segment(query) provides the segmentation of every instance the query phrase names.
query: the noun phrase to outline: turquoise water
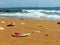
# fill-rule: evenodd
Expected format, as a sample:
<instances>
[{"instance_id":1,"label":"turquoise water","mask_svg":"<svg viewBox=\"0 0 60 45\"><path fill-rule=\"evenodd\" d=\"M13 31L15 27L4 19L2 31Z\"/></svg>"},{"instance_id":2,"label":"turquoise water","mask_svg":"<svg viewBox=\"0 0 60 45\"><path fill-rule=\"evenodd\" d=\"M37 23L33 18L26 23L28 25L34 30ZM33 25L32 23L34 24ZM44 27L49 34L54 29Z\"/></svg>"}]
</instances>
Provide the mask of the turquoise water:
<instances>
[{"instance_id":1,"label":"turquoise water","mask_svg":"<svg viewBox=\"0 0 60 45\"><path fill-rule=\"evenodd\" d=\"M9 8L0 8L0 9L11 10L40 10L38 9L47 10L60 10L60 7L11 7Z\"/></svg>"}]
</instances>

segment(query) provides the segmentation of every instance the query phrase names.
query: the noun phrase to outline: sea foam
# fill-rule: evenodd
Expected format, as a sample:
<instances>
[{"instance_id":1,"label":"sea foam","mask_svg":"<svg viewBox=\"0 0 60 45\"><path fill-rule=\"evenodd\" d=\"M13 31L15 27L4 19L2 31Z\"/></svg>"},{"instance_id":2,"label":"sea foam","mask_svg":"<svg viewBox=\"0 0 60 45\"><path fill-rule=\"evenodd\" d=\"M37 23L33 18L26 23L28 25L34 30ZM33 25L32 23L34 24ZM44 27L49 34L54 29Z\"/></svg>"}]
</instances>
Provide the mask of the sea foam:
<instances>
[{"instance_id":1,"label":"sea foam","mask_svg":"<svg viewBox=\"0 0 60 45\"><path fill-rule=\"evenodd\" d=\"M24 18L30 18L37 19L50 20L60 20L60 10L23 10L23 12L12 12L14 13L8 12L2 12L0 13L0 17L11 17ZM24 13L24 11L25 11L25 12Z\"/></svg>"}]
</instances>

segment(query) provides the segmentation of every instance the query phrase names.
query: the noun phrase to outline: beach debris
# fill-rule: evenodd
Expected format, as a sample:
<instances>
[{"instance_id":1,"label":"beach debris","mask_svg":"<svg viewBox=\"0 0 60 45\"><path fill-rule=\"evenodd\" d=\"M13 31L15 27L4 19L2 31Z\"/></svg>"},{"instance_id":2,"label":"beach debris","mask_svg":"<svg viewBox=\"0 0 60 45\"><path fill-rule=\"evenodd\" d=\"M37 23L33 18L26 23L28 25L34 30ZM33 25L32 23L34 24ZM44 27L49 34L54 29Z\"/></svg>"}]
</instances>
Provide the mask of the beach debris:
<instances>
[{"instance_id":1,"label":"beach debris","mask_svg":"<svg viewBox=\"0 0 60 45\"><path fill-rule=\"evenodd\" d=\"M1 23L5 23L5 21L0 21Z\"/></svg>"},{"instance_id":2,"label":"beach debris","mask_svg":"<svg viewBox=\"0 0 60 45\"><path fill-rule=\"evenodd\" d=\"M60 22L57 22L57 24L60 24Z\"/></svg>"},{"instance_id":3,"label":"beach debris","mask_svg":"<svg viewBox=\"0 0 60 45\"><path fill-rule=\"evenodd\" d=\"M21 23L23 25L26 23Z\"/></svg>"},{"instance_id":4,"label":"beach debris","mask_svg":"<svg viewBox=\"0 0 60 45\"><path fill-rule=\"evenodd\" d=\"M0 26L0 30L4 30L4 28Z\"/></svg>"},{"instance_id":5,"label":"beach debris","mask_svg":"<svg viewBox=\"0 0 60 45\"><path fill-rule=\"evenodd\" d=\"M11 35L14 37L25 37L30 35L30 33L25 34L21 34L17 32L15 32Z\"/></svg>"},{"instance_id":6,"label":"beach debris","mask_svg":"<svg viewBox=\"0 0 60 45\"><path fill-rule=\"evenodd\" d=\"M6 26L14 26L15 24L15 22L11 23Z\"/></svg>"}]
</instances>

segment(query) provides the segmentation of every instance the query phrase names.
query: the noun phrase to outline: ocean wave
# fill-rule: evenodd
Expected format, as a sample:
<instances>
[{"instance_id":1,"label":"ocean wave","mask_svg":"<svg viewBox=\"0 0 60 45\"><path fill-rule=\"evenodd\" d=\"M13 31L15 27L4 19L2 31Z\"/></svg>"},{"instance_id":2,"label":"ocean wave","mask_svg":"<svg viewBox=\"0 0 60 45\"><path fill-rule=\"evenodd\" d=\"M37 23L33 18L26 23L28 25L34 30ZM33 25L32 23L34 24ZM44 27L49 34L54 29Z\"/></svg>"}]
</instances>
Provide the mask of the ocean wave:
<instances>
[{"instance_id":1,"label":"ocean wave","mask_svg":"<svg viewBox=\"0 0 60 45\"><path fill-rule=\"evenodd\" d=\"M6 13L1 12L3 13L0 13L0 17L11 17L24 18L30 18L37 19L50 20L60 20L60 10L22 10L26 12L21 13L23 12L21 12L9 13L5 12Z\"/></svg>"}]
</instances>

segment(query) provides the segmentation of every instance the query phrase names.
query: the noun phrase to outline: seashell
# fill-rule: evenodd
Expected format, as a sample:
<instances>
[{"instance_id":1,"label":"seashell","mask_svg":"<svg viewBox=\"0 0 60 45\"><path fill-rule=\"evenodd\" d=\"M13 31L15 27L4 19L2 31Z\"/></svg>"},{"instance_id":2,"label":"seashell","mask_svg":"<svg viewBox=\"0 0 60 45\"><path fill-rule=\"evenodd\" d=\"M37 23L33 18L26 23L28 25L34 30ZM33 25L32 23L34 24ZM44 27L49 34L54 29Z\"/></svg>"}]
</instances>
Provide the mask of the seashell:
<instances>
[{"instance_id":1,"label":"seashell","mask_svg":"<svg viewBox=\"0 0 60 45\"><path fill-rule=\"evenodd\" d=\"M4 28L2 27L0 27L0 30L4 30Z\"/></svg>"},{"instance_id":2,"label":"seashell","mask_svg":"<svg viewBox=\"0 0 60 45\"><path fill-rule=\"evenodd\" d=\"M23 25L26 23L21 23Z\"/></svg>"},{"instance_id":3,"label":"seashell","mask_svg":"<svg viewBox=\"0 0 60 45\"><path fill-rule=\"evenodd\" d=\"M5 21L1 21L1 23L5 23Z\"/></svg>"}]
</instances>

